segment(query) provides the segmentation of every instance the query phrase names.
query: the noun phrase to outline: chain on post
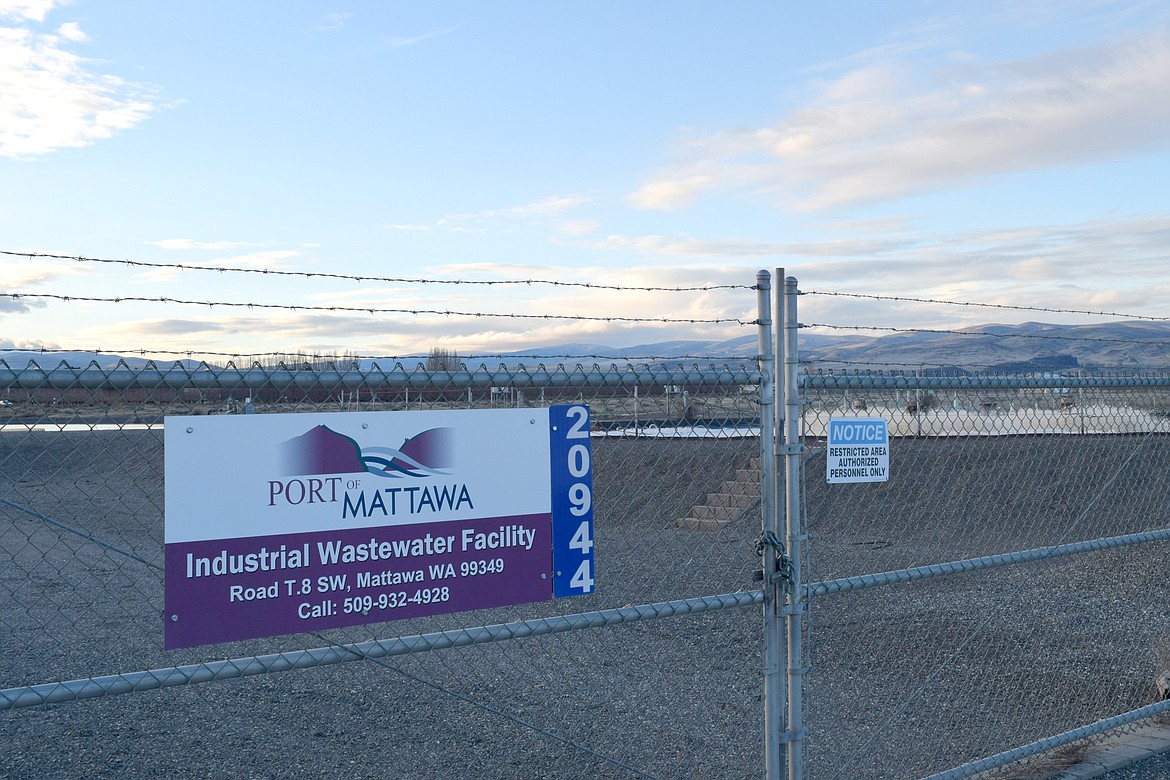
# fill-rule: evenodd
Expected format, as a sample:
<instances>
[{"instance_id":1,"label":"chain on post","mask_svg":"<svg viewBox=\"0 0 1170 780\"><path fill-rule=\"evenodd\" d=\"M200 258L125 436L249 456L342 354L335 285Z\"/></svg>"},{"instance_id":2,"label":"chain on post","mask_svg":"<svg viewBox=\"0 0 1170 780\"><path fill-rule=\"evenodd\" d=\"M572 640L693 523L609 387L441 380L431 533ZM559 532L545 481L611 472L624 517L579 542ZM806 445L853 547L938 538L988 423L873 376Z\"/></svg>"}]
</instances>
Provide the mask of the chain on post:
<instances>
[{"instance_id":1,"label":"chain on post","mask_svg":"<svg viewBox=\"0 0 1170 780\"><path fill-rule=\"evenodd\" d=\"M782 540L772 531L761 533L755 544L755 552L758 557L763 557L765 549L771 548L775 555L775 569L769 576L769 584L779 582L781 586L781 595L788 593L792 588L794 580L794 572L793 565ZM762 568L757 574L758 579L763 579Z\"/></svg>"}]
</instances>

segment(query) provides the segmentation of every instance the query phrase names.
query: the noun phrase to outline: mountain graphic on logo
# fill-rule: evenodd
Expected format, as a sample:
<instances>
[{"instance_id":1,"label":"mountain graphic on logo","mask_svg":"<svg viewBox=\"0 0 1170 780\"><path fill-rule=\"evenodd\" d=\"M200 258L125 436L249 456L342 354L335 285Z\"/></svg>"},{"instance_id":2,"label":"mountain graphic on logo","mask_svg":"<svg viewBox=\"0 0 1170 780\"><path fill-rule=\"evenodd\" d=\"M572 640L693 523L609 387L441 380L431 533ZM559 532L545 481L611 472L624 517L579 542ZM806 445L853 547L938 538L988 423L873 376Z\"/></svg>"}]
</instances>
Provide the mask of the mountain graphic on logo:
<instances>
[{"instance_id":1,"label":"mountain graphic on logo","mask_svg":"<svg viewBox=\"0 0 1170 780\"><path fill-rule=\"evenodd\" d=\"M454 465L454 433L452 428L436 428L427 430L405 440L399 448L371 447L364 449L352 438L332 430L324 425L318 425L305 433L283 443L280 452L283 473L292 476L320 474L368 473L384 477L408 476L421 477L443 474Z\"/></svg>"}]
</instances>

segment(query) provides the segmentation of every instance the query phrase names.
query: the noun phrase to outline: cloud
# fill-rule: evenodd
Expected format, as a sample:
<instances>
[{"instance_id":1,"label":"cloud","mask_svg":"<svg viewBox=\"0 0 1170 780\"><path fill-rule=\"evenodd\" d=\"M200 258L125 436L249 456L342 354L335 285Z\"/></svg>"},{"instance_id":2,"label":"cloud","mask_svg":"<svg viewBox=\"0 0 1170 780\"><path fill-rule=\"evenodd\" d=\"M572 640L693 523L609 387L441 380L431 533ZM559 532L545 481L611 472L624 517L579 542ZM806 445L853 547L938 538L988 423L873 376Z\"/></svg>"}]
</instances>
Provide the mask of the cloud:
<instances>
[{"instance_id":1,"label":"cloud","mask_svg":"<svg viewBox=\"0 0 1170 780\"><path fill-rule=\"evenodd\" d=\"M588 204L594 199L584 195L555 195L527 203L503 208L486 210L478 212L450 215L444 218L447 222L468 222L494 220L538 220L561 215L569 211Z\"/></svg>"},{"instance_id":2,"label":"cloud","mask_svg":"<svg viewBox=\"0 0 1170 780\"><path fill-rule=\"evenodd\" d=\"M90 40L89 36L80 27L76 22L70 22L61 25L58 29L58 35L65 40L73 43L86 42Z\"/></svg>"},{"instance_id":3,"label":"cloud","mask_svg":"<svg viewBox=\"0 0 1170 780\"><path fill-rule=\"evenodd\" d=\"M141 334L149 334L161 336L187 336L195 334L218 333L229 333L231 325L229 323L206 320L174 319L166 319L144 320L135 323L137 332Z\"/></svg>"},{"instance_id":4,"label":"cloud","mask_svg":"<svg viewBox=\"0 0 1170 780\"><path fill-rule=\"evenodd\" d=\"M240 352L352 351L365 355L403 355L423 352L440 343L462 352L496 353L570 341L622 345L636 339L642 342L690 338L723 339L741 335L744 325L648 321L631 323L630 318L696 319L752 318L754 274L732 266L661 269L644 265L620 269L476 265L446 267L453 278L572 279L629 286L737 284L741 289L695 292L623 291L524 285L492 287L465 285L362 285L351 289L315 291L287 302L293 304L369 309L373 312L209 307L205 305L167 306L166 313L180 316L159 318L157 304L125 302L118 306L117 319L105 318L100 326L92 315L85 338L149 351ZM422 313L430 311L468 312L474 316ZM240 335L246 334L248 345L240 347ZM427 269L427 277L436 278L435 269ZM403 313L388 313L386 309L407 310Z\"/></svg>"},{"instance_id":5,"label":"cloud","mask_svg":"<svg viewBox=\"0 0 1170 780\"><path fill-rule=\"evenodd\" d=\"M643 185L635 192L627 196L627 200L635 207L645 209L671 210L691 204L699 194L718 185L720 181L716 176L695 174L688 176L675 175L650 181Z\"/></svg>"},{"instance_id":6,"label":"cloud","mask_svg":"<svg viewBox=\"0 0 1170 780\"><path fill-rule=\"evenodd\" d=\"M528 283L535 280L554 281L565 284L606 285L628 288L653 287L673 288L718 285L750 285L754 283L754 271L746 271L743 266L725 263L689 265L675 263L668 266L623 264L619 269L601 266L583 266L529 265L498 263L459 263L428 267L425 271L432 278L444 278L468 280L495 279L513 281L521 284L496 286L497 297L507 291L510 298L518 296L523 291L532 302L542 305L549 300L549 291L556 287ZM603 291L602 300L613 294ZM640 295L642 291L632 290L629 294ZM628 301L618 306L628 308ZM473 289L473 285L466 285L465 290Z\"/></svg>"},{"instance_id":7,"label":"cloud","mask_svg":"<svg viewBox=\"0 0 1170 780\"><path fill-rule=\"evenodd\" d=\"M48 12L57 4L56 0L0 0L0 19L14 19L22 21L30 21L43 22Z\"/></svg>"},{"instance_id":8,"label":"cloud","mask_svg":"<svg viewBox=\"0 0 1170 780\"><path fill-rule=\"evenodd\" d=\"M729 239L725 240L702 239L691 237L670 237L659 235L630 236L613 234L602 239L582 244L595 251L631 251L639 254L668 257L684 256L729 258L836 257L873 257L905 246L907 239L887 236L859 235L855 237L837 237L820 241L810 241L771 243Z\"/></svg>"},{"instance_id":9,"label":"cloud","mask_svg":"<svg viewBox=\"0 0 1170 780\"><path fill-rule=\"evenodd\" d=\"M80 263L26 256L16 260L9 260L10 266L5 268L3 280L6 291L17 291L54 282L67 280L73 278L90 276L96 272L94 268Z\"/></svg>"},{"instance_id":10,"label":"cloud","mask_svg":"<svg viewBox=\"0 0 1170 780\"><path fill-rule=\"evenodd\" d=\"M1165 271L1170 265L1170 214L1126 219L1101 219L1072 223L942 233L919 231L905 237L904 246L881 257L879 263L866 256L788 261L786 272L797 277L803 292L844 293L846 297L802 296L801 321L852 325L953 328L1008 321L1085 322L1085 312L1161 317L1170 305L1170 282ZM951 301L954 305L914 303L909 298ZM867 301L856 296L887 296L891 301ZM977 304L1022 307L1026 310L988 308Z\"/></svg>"},{"instance_id":11,"label":"cloud","mask_svg":"<svg viewBox=\"0 0 1170 780\"><path fill-rule=\"evenodd\" d=\"M670 210L686 206L705 193L718 190L747 190L778 199L793 209L811 211L886 200L962 185L996 174L1089 163L1170 147L1170 33L1163 31L1111 40L1090 48L1062 51L1034 58L1000 62L962 58L943 66L905 61L876 61L812 85L813 93L803 105L769 127L727 130L680 140L676 163L650 178L627 199L638 208Z\"/></svg>"},{"instance_id":12,"label":"cloud","mask_svg":"<svg viewBox=\"0 0 1170 780\"><path fill-rule=\"evenodd\" d=\"M574 280L579 276L588 276L592 269L584 268L563 269L552 265L535 265L531 264L478 262L480 263L456 263L431 266L425 269L426 273L431 276L453 279L479 279L484 277L508 280L549 279L560 277L567 281Z\"/></svg>"},{"instance_id":13,"label":"cloud","mask_svg":"<svg viewBox=\"0 0 1170 780\"><path fill-rule=\"evenodd\" d=\"M584 235L598 231L602 226L600 222L595 220L576 220L572 221L568 221L558 224L556 228L558 231L567 235L576 236Z\"/></svg>"},{"instance_id":14,"label":"cloud","mask_svg":"<svg viewBox=\"0 0 1170 780\"><path fill-rule=\"evenodd\" d=\"M285 261L295 258L302 257L302 252L295 250L270 250L223 257L207 262L219 264L226 268L240 268L266 270L285 270L291 268L291 264ZM165 239L146 243L168 250L184 251L195 250L221 252L257 245L249 242L235 242L227 241L205 242L188 239ZM182 272L178 267L162 267L139 272L136 277L137 282L168 282L177 279Z\"/></svg>"},{"instance_id":15,"label":"cloud","mask_svg":"<svg viewBox=\"0 0 1170 780\"><path fill-rule=\"evenodd\" d=\"M478 215L492 217L497 216L515 219L527 219L540 218L558 215L591 203L592 198L582 195L556 195L521 205L494 211L488 211Z\"/></svg>"},{"instance_id":16,"label":"cloud","mask_svg":"<svg viewBox=\"0 0 1170 780\"><path fill-rule=\"evenodd\" d=\"M361 354L401 355L423 352L438 343L465 353L496 353L568 342L587 342L616 346L672 340L722 340L754 333L749 325L705 323L706 319L755 319L756 294L751 288L758 268L780 265L800 282L800 321L848 327L924 327L952 329L995 321L1085 321L1073 310L1161 316L1170 308L1170 213L1123 218L1110 216L1068 223L1007 225L958 231L930 230L908 220L825 221L800 242L755 243L686 236L611 236L606 241L624 256L610 265L574 266L477 263L438 265L417 270L429 279L547 281L675 290L607 290L533 284L504 285L363 283L332 290L324 285L274 299L256 292L268 283L257 275L239 274L230 292L211 299L363 309L359 312L159 305L148 303L92 304L75 338L136 348L226 352L354 351ZM235 258L263 268L293 252L280 250ZM735 284L735 289L681 292L677 288ZM1034 311L985 308L982 303L1032 307ZM53 302L54 310L77 311L79 303ZM574 319L489 315L572 315ZM426 314L422 311L468 312L479 316ZM697 322L628 321L632 318L686 320ZM387 309L416 310L421 313L387 313ZM953 304L916 302L916 297ZM93 284L81 279L72 289ZM258 287L243 286L253 276Z\"/></svg>"},{"instance_id":17,"label":"cloud","mask_svg":"<svg viewBox=\"0 0 1170 780\"><path fill-rule=\"evenodd\" d=\"M463 25L455 25L448 27L434 30L410 37L401 37L395 36L388 39L387 46L391 49L396 49L411 46L426 40L444 36L453 32Z\"/></svg>"},{"instance_id":18,"label":"cloud","mask_svg":"<svg viewBox=\"0 0 1170 780\"><path fill-rule=\"evenodd\" d=\"M237 255L225 259L224 261L234 267L264 269L270 270L277 269L287 269L292 266L284 261L301 256L301 252L294 250L272 250L261 252Z\"/></svg>"},{"instance_id":19,"label":"cloud","mask_svg":"<svg viewBox=\"0 0 1170 780\"><path fill-rule=\"evenodd\" d=\"M677 256L681 255L700 256L710 255L723 256L730 254L738 256L760 256L774 254L776 249L771 245L763 244L710 242L689 237L677 238L670 238L660 235L629 236L617 234L612 234L603 239L587 243L590 249L598 251L631 251L643 255Z\"/></svg>"},{"instance_id":20,"label":"cloud","mask_svg":"<svg viewBox=\"0 0 1170 780\"><path fill-rule=\"evenodd\" d=\"M425 231L434 230L463 233L484 231L489 228L497 228L521 222L531 224L546 223L595 202L595 197L580 194L550 196L523 204L474 212L452 214L441 217L433 225L398 223L387 225L388 228L401 231Z\"/></svg>"},{"instance_id":21,"label":"cloud","mask_svg":"<svg viewBox=\"0 0 1170 780\"><path fill-rule=\"evenodd\" d=\"M226 241L212 242L202 242L189 239L177 238L146 242L151 245L166 249L179 250L197 249L202 250L221 250L238 248L252 245L245 242L230 242Z\"/></svg>"},{"instance_id":22,"label":"cloud","mask_svg":"<svg viewBox=\"0 0 1170 780\"><path fill-rule=\"evenodd\" d=\"M0 296L0 314L25 313L29 312L33 308L44 308L46 303L42 300L23 298L16 296Z\"/></svg>"},{"instance_id":23,"label":"cloud","mask_svg":"<svg viewBox=\"0 0 1170 780\"><path fill-rule=\"evenodd\" d=\"M64 45L86 41L88 37L75 22L59 26L57 34L38 33L26 27L0 27L0 125L0 156L19 159L39 157L61 149L83 147L140 124L161 108L156 89L152 86L132 83L117 76L95 72L92 63L66 49ZM0 18L15 18L27 22L40 22L52 7L53 3L9 2L0 5Z\"/></svg>"},{"instance_id":24,"label":"cloud","mask_svg":"<svg viewBox=\"0 0 1170 780\"><path fill-rule=\"evenodd\" d=\"M30 264L13 270L5 275L6 289L12 291L16 291L45 284L61 277L62 273L48 267Z\"/></svg>"},{"instance_id":25,"label":"cloud","mask_svg":"<svg viewBox=\"0 0 1170 780\"><path fill-rule=\"evenodd\" d=\"M326 32L344 27L353 14L346 12L327 13L318 25L316 29L321 32Z\"/></svg>"}]
</instances>

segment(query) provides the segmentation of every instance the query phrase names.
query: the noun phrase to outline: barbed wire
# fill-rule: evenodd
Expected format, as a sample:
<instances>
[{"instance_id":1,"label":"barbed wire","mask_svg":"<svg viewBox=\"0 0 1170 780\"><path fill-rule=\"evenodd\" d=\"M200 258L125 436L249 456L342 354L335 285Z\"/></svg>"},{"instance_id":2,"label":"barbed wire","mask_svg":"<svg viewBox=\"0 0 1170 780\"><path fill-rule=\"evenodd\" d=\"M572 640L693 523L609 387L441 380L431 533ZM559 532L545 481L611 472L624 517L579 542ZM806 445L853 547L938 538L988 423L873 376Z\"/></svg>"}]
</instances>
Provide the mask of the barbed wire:
<instances>
[{"instance_id":1,"label":"barbed wire","mask_svg":"<svg viewBox=\"0 0 1170 780\"><path fill-rule=\"evenodd\" d=\"M109 264L170 270L250 274L312 278L324 278L363 282L369 281L406 284L438 285L523 286L542 285L559 287L638 292L695 292L719 290L755 290L758 286L737 284L669 287L663 286L628 286L540 279L464 280L369 276L365 275L217 266L140 261L125 259L108 259L45 253L19 252L0 250L0 255L19 257L66 260L84 263Z\"/></svg>"},{"instance_id":2,"label":"barbed wire","mask_svg":"<svg viewBox=\"0 0 1170 780\"><path fill-rule=\"evenodd\" d=\"M801 291L801 295L815 295L896 302L907 302L996 309L1045 313L1071 314L1118 317L1129 319L1157 321L1170 321L1170 317L1130 314L1116 312L1084 310L976 302L954 301L902 296L891 296L831 291Z\"/></svg>"},{"instance_id":3,"label":"barbed wire","mask_svg":"<svg viewBox=\"0 0 1170 780\"><path fill-rule=\"evenodd\" d=\"M185 350L144 348L122 349L76 349L35 347L31 348L3 347L0 351L0 362L5 354L31 354L54 355L79 353L122 358L128 357L151 360L153 356L166 355L192 359L196 357L258 361L262 359L300 365L309 364L318 367L322 365L343 365L355 362L384 362L426 364L431 357L427 355L396 355L349 353L341 354L299 353L287 351L257 352L225 352L190 349ZM641 354L622 355L570 353L525 354L505 353L470 353L458 357L458 365L470 366L472 361L499 360L524 365L526 361L563 359L605 361L625 364L649 362L704 361L711 363L756 363L758 355L675 354L671 355Z\"/></svg>"},{"instance_id":4,"label":"barbed wire","mask_svg":"<svg viewBox=\"0 0 1170 780\"><path fill-rule=\"evenodd\" d=\"M1033 362L1028 360L1010 360L993 363L944 363L921 360L893 361L850 360L833 357L822 358L815 357L802 357L797 361L798 365L809 369L828 365L830 371L835 367L852 367L855 372L864 369L866 373L888 371L892 374L903 374L909 371L951 371L960 370L972 372L988 371L995 373L1007 371L1018 373L1013 369L1004 367ZM1084 371L1084 366L1029 367L1028 372L1078 370ZM1103 371L1094 370L1095 374Z\"/></svg>"},{"instance_id":5,"label":"barbed wire","mask_svg":"<svg viewBox=\"0 0 1170 780\"><path fill-rule=\"evenodd\" d=\"M536 320L559 320L582 321L683 324L723 324L756 325L759 321L734 318L715 318L711 319L689 318L611 316L596 316L561 314L532 314L477 312L415 308L358 307L329 305L325 306L217 301L200 301L163 297L149 297L129 296L107 297L15 292L0 292L0 296L18 300L26 298L56 300L66 302L124 303L128 302L172 304L198 306L297 311L313 311L382 314L434 315L443 316Z\"/></svg>"},{"instance_id":6,"label":"barbed wire","mask_svg":"<svg viewBox=\"0 0 1170 780\"><path fill-rule=\"evenodd\" d=\"M967 336L979 336L1003 339L1011 339L1015 338L1080 342L1105 343L1132 345L1170 346L1170 341L1126 339L1084 336L1065 336L1049 334L1019 333L996 333L985 331L931 329L921 328L902 328L887 326L848 326L823 323L801 323L800 328L822 328L836 330L871 331L879 331L891 333L906 333Z\"/></svg>"}]
</instances>

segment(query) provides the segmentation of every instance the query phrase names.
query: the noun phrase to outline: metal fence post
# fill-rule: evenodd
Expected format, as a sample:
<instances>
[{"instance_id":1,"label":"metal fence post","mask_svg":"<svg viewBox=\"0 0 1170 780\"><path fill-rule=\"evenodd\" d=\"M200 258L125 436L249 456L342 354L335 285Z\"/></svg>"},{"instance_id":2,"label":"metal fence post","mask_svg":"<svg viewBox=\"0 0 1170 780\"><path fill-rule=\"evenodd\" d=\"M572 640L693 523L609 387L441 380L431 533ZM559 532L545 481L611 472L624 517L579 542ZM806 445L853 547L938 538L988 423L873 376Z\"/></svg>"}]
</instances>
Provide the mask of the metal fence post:
<instances>
[{"instance_id":1,"label":"metal fence post","mask_svg":"<svg viewBox=\"0 0 1170 780\"><path fill-rule=\"evenodd\" d=\"M778 569L777 541L780 533L776 486L775 398L775 367L772 328L770 275L765 269L757 273L759 340L759 362L762 378L760 389L760 413L762 529L759 548L762 556L764 639L765 648L764 679L764 767L766 780L781 780L783 762L782 741L785 693L783 624L780 613L782 598L779 580L774 576Z\"/></svg>"},{"instance_id":2,"label":"metal fence post","mask_svg":"<svg viewBox=\"0 0 1170 780\"><path fill-rule=\"evenodd\" d=\"M802 579L802 548L807 538L802 526L801 485L800 403L798 383L798 357L797 279L790 277L783 280L783 389L784 409L783 452L785 460L785 497L786 603L783 610L786 616L788 677L787 682L787 729L784 736L787 746L788 780L801 780L805 777L804 750L807 733L803 719L804 653L802 643L804 627L803 614L805 607Z\"/></svg>"}]
</instances>

